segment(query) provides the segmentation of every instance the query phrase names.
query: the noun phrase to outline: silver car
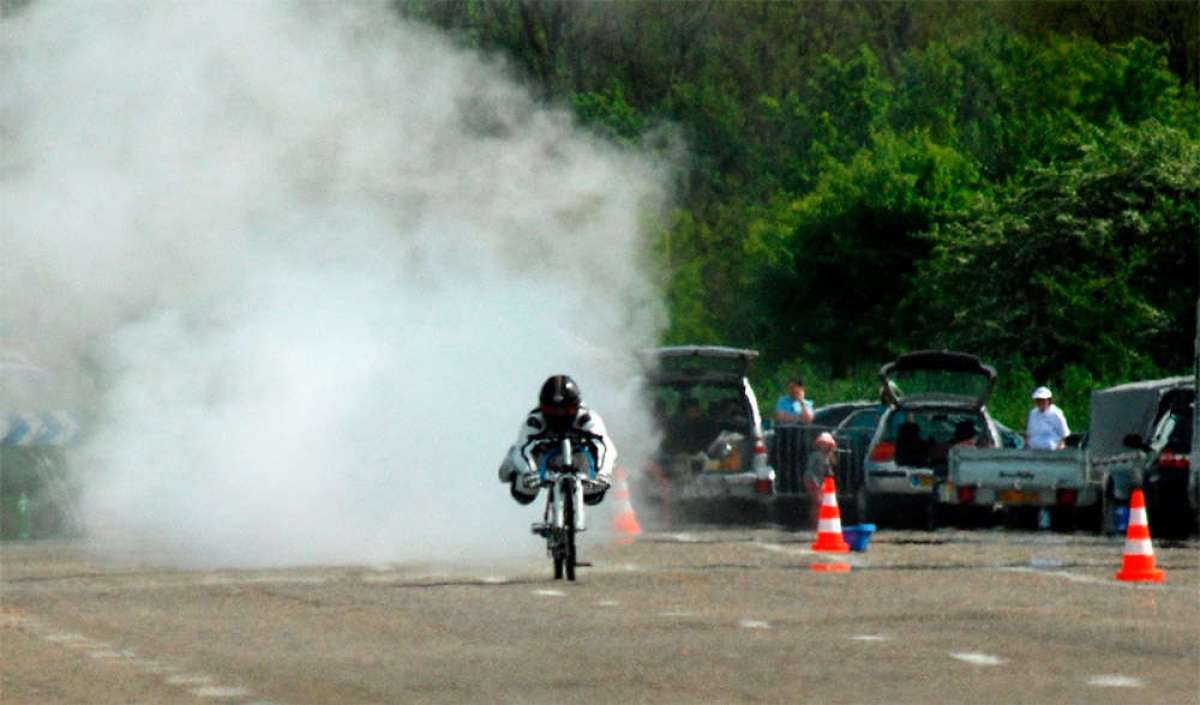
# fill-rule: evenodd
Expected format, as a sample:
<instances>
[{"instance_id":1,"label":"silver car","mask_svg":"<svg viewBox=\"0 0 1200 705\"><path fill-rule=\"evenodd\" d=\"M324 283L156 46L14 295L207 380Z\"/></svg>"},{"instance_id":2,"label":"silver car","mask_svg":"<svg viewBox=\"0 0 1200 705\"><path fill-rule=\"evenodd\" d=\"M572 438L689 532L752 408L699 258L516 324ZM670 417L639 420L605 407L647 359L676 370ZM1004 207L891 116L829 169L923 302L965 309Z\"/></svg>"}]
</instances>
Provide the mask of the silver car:
<instances>
[{"instance_id":1,"label":"silver car","mask_svg":"<svg viewBox=\"0 0 1200 705\"><path fill-rule=\"evenodd\" d=\"M657 348L643 352L643 388L662 434L658 452L647 470L650 482L640 483L648 498L669 503L696 500L740 499L767 505L775 491L775 471L769 466L757 399L746 375L751 362L759 355L756 351L715 346L681 346Z\"/></svg>"},{"instance_id":2,"label":"silver car","mask_svg":"<svg viewBox=\"0 0 1200 705\"><path fill-rule=\"evenodd\" d=\"M936 523L937 492L946 479L949 448L958 443L967 443L980 447L1001 447L1002 441L996 423L988 413L985 405L996 379L996 371L973 355L947 351L921 351L903 355L880 369L887 409L880 417L863 459L854 499L858 521L894 521L930 527Z\"/></svg>"}]
</instances>

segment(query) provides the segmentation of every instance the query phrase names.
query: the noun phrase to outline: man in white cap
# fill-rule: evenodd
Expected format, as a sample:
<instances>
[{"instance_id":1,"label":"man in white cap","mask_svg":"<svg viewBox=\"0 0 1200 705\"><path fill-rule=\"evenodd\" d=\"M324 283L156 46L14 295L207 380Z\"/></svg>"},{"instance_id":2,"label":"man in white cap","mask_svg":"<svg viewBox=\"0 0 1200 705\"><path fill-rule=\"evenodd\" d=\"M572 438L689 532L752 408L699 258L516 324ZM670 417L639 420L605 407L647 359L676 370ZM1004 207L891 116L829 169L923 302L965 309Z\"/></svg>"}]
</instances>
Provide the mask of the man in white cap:
<instances>
[{"instance_id":1,"label":"man in white cap","mask_svg":"<svg viewBox=\"0 0 1200 705\"><path fill-rule=\"evenodd\" d=\"M1035 406L1029 413L1025 437L1027 447L1045 450L1056 450L1064 447L1066 438L1070 433L1065 417L1060 409L1052 403L1052 395L1048 387L1040 386L1032 394Z\"/></svg>"}]
</instances>

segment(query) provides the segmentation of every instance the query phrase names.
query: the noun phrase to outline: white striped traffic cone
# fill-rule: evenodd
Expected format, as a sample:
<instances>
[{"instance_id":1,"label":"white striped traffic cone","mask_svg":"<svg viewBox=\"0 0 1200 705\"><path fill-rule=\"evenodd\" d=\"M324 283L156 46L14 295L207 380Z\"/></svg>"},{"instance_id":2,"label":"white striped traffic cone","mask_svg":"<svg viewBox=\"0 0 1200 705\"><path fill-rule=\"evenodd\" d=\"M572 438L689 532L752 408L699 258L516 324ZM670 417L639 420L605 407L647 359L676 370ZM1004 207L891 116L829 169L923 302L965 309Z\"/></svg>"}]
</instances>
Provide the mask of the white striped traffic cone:
<instances>
[{"instance_id":1,"label":"white striped traffic cone","mask_svg":"<svg viewBox=\"0 0 1200 705\"><path fill-rule=\"evenodd\" d=\"M643 532L633 510L630 498L630 491L625 470L618 466L615 470L614 497L616 513L613 519L613 528L618 534L617 544L630 544Z\"/></svg>"},{"instance_id":2,"label":"white striped traffic cone","mask_svg":"<svg viewBox=\"0 0 1200 705\"><path fill-rule=\"evenodd\" d=\"M1165 571L1155 568L1155 558L1148 523L1143 490L1135 489L1131 495L1130 510L1122 567L1115 575L1116 579L1124 581L1143 581L1160 583L1165 581Z\"/></svg>"},{"instance_id":3,"label":"white striped traffic cone","mask_svg":"<svg viewBox=\"0 0 1200 705\"><path fill-rule=\"evenodd\" d=\"M817 537L811 547L815 552L848 553L850 549L843 536L839 509L837 504L835 483L833 477L826 477L823 482L822 493L822 502L819 511ZM823 561L812 564L811 570L823 572L848 572L852 568L848 563L840 561Z\"/></svg>"}]
</instances>

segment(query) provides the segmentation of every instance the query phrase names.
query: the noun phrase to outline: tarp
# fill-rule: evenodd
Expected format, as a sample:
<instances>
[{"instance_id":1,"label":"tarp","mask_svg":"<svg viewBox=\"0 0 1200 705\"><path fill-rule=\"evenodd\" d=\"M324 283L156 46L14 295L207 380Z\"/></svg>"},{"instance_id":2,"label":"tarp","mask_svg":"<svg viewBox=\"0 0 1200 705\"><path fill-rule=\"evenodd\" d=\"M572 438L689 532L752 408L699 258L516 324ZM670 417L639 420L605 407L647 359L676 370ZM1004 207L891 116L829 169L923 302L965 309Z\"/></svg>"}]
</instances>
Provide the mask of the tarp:
<instances>
[{"instance_id":1,"label":"tarp","mask_svg":"<svg viewBox=\"0 0 1200 705\"><path fill-rule=\"evenodd\" d=\"M1124 437L1129 434L1138 434L1147 440L1157 415L1160 402L1164 395L1175 389L1195 387L1192 377L1182 376L1126 384L1092 392L1088 444L1093 457L1104 457L1132 451L1123 444Z\"/></svg>"}]
</instances>

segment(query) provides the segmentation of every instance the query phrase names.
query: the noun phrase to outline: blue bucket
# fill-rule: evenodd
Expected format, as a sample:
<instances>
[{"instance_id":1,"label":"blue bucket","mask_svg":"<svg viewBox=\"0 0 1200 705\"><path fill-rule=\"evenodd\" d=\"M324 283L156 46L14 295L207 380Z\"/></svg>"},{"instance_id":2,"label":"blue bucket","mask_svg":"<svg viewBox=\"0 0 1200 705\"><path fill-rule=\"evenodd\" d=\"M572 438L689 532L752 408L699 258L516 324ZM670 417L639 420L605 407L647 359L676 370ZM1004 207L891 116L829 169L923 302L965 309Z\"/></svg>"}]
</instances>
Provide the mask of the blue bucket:
<instances>
[{"instance_id":1,"label":"blue bucket","mask_svg":"<svg viewBox=\"0 0 1200 705\"><path fill-rule=\"evenodd\" d=\"M875 524L861 524L843 527L843 538L849 545L851 550L857 552L865 552L869 545L870 539L876 529Z\"/></svg>"},{"instance_id":2,"label":"blue bucket","mask_svg":"<svg viewBox=\"0 0 1200 705\"><path fill-rule=\"evenodd\" d=\"M1114 530L1118 532L1126 532L1128 525L1130 511L1128 505L1117 505L1112 508Z\"/></svg>"}]
</instances>

